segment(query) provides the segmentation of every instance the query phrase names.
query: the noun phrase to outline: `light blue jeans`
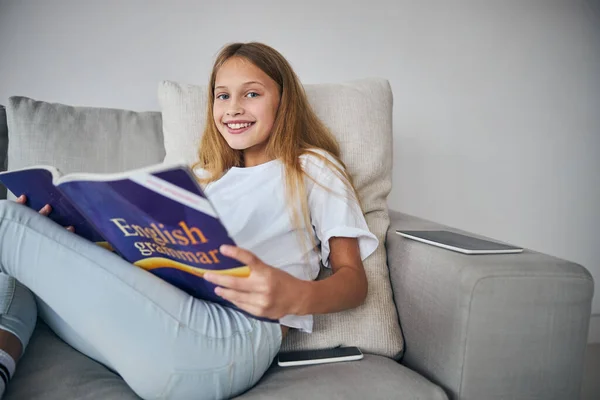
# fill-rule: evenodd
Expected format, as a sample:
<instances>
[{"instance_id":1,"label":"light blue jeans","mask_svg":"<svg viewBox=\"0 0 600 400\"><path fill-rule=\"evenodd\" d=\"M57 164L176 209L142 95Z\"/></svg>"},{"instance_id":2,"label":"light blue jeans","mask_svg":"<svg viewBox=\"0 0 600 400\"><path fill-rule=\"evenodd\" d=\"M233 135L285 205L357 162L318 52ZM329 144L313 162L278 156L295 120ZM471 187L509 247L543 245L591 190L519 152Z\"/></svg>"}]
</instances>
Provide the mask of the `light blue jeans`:
<instances>
[{"instance_id":1,"label":"light blue jeans","mask_svg":"<svg viewBox=\"0 0 600 400\"><path fill-rule=\"evenodd\" d=\"M145 399L204 399L227 398L240 394L255 384L268 368L279 350L282 338L279 324L260 321L226 307L196 299L148 272L133 266L116 255L69 232L49 219L26 207L3 199L0 203L0 272L15 278L34 294L39 315L55 333L77 350L117 372L138 395ZM11 306L1 311L9 314L0 316L0 326L20 336L26 335L26 326L35 314L35 304L13 287L4 285L2 296ZM20 312L21 318L10 313Z\"/></svg>"}]
</instances>

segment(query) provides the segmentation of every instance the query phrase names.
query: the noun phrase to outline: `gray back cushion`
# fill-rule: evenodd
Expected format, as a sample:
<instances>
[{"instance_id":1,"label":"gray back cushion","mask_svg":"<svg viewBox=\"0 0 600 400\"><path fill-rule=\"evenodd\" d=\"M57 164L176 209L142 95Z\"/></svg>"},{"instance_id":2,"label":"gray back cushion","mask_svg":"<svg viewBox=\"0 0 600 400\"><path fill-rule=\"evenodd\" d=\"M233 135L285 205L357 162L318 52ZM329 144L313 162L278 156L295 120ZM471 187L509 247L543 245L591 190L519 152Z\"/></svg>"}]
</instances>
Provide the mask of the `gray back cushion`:
<instances>
[{"instance_id":1,"label":"gray back cushion","mask_svg":"<svg viewBox=\"0 0 600 400\"><path fill-rule=\"evenodd\" d=\"M7 158L8 136L8 130L6 116L6 110L4 106L0 105L0 171L6 170L7 166ZM0 184L0 199L6 199L6 188Z\"/></svg>"},{"instance_id":2,"label":"gray back cushion","mask_svg":"<svg viewBox=\"0 0 600 400\"><path fill-rule=\"evenodd\" d=\"M160 112L139 112L115 109L87 107L77 107L35 100L25 97L10 97L6 110L8 126L8 169L12 170L38 164L47 164L55 166L64 173L75 172L117 172L162 162L165 155L162 132L162 120Z\"/></svg>"}]
</instances>

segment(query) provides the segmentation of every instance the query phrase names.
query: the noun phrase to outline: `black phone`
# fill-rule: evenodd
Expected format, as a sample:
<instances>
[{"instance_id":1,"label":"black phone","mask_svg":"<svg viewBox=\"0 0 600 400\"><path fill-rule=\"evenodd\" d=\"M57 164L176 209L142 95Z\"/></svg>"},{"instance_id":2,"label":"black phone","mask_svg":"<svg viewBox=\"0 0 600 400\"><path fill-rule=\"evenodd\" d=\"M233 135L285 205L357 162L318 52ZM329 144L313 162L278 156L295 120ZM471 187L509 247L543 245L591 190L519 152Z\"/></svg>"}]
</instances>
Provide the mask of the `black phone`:
<instances>
[{"instance_id":1,"label":"black phone","mask_svg":"<svg viewBox=\"0 0 600 400\"><path fill-rule=\"evenodd\" d=\"M358 347L350 346L346 347L339 347L327 349L308 350L287 352L278 353L278 365L282 367L308 365L330 363L348 361L359 360L363 358L363 354Z\"/></svg>"}]
</instances>

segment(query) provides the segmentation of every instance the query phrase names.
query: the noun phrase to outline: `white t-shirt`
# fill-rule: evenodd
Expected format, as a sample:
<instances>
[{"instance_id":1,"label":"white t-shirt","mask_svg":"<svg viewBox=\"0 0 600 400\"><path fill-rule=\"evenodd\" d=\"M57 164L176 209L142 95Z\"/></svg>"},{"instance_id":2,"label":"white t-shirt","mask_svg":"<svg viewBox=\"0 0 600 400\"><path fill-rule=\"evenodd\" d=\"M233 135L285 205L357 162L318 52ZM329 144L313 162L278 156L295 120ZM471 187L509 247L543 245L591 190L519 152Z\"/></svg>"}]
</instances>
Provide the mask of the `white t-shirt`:
<instances>
[{"instance_id":1,"label":"white t-shirt","mask_svg":"<svg viewBox=\"0 0 600 400\"><path fill-rule=\"evenodd\" d=\"M291 219L286 197L284 166L278 159L252 167L241 168L233 167L218 180L207 185L205 191L231 237L239 247L249 250L267 264L283 270L300 279L313 280L318 276L321 261L325 267L329 267L329 238L334 237L357 237L362 261L374 252L378 245L378 239L369 231L361 209L341 178L320 159L313 155L302 155L301 162L303 169L321 185L316 184L306 176L305 181L312 228L309 233L305 231L305 245L299 240ZM281 324L312 333L313 320L312 315L301 316L288 315L280 319ZM204 176L203 169L195 169L197 176ZM317 246L313 249L310 234ZM326 152L319 152L334 161Z\"/></svg>"}]
</instances>

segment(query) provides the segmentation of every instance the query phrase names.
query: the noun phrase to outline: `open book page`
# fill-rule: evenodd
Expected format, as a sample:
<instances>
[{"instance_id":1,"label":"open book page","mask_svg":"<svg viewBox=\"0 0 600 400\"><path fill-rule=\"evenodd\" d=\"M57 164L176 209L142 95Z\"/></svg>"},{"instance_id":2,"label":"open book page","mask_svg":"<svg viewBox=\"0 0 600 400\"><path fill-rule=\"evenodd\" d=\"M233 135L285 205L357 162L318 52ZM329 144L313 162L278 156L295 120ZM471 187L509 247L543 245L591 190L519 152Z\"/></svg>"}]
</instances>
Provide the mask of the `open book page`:
<instances>
[{"instance_id":1,"label":"open book page","mask_svg":"<svg viewBox=\"0 0 600 400\"><path fill-rule=\"evenodd\" d=\"M73 226L77 234L93 242L103 242L104 240L87 222L86 220L64 195L55 187L53 182L59 179L61 175L59 171L55 168L50 166L34 166L32 167L0 173L0 180L16 198L23 194L27 197L27 206L38 211L47 204L51 205L52 211L48 217L62 226Z\"/></svg>"},{"instance_id":2,"label":"open book page","mask_svg":"<svg viewBox=\"0 0 600 400\"><path fill-rule=\"evenodd\" d=\"M8 171L4 171L0 172L0 175L5 175L23 172L23 171L38 170L42 170L49 174L53 180L59 178L63 175L56 167L48 165L34 165L27 167L21 168Z\"/></svg>"},{"instance_id":3,"label":"open book page","mask_svg":"<svg viewBox=\"0 0 600 400\"><path fill-rule=\"evenodd\" d=\"M60 189L75 202L79 209L122 257L139 267L147 270L196 297L233 306L214 294L214 285L201 278L206 269L237 276L248 276L249 269L237 261L220 254L219 247L223 244L234 244L210 203L201 190L188 167L162 165L109 176L88 175L92 180L82 180L81 176L70 175L59 183Z\"/></svg>"},{"instance_id":4,"label":"open book page","mask_svg":"<svg viewBox=\"0 0 600 400\"><path fill-rule=\"evenodd\" d=\"M116 181L125 179L129 179L132 175L143 174L151 174L171 169L178 169L187 170L188 168L186 164L182 163L173 163L167 164L163 163L159 163L122 172L108 173L90 173L84 172L74 173L70 173L59 176L54 183L57 186L63 183L74 181Z\"/></svg>"}]
</instances>

